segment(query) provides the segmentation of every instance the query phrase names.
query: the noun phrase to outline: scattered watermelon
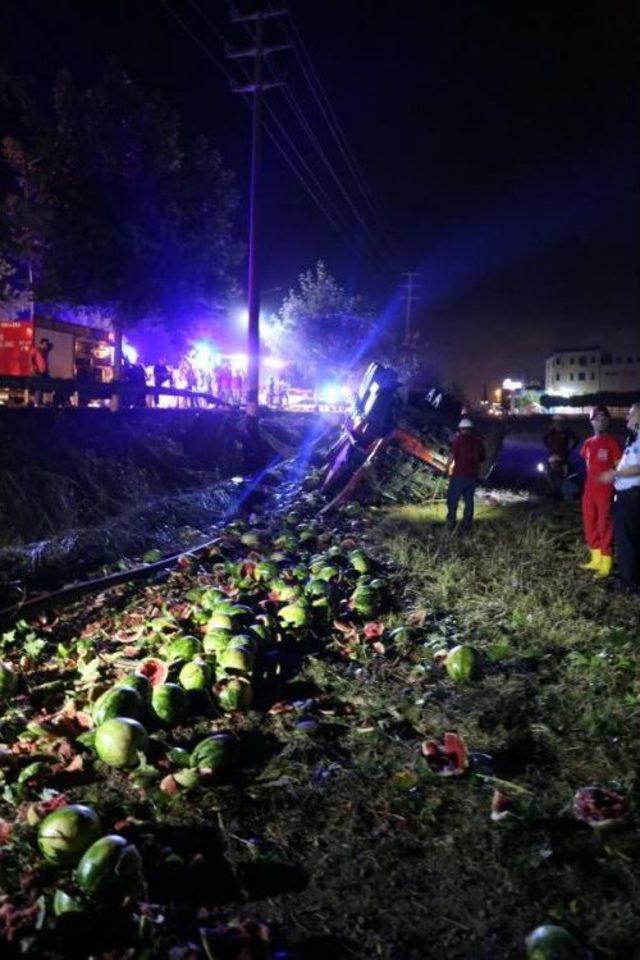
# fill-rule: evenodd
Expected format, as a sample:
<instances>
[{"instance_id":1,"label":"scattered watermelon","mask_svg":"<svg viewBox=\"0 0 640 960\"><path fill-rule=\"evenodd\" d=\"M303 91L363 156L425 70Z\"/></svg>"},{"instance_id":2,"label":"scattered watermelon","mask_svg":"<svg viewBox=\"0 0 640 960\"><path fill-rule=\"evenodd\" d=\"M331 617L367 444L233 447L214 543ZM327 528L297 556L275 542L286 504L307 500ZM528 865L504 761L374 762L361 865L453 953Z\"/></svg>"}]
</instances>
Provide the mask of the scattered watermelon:
<instances>
[{"instance_id":1,"label":"scattered watermelon","mask_svg":"<svg viewBox=\"0 0 640 960\"><path fill-rule=\"evenodd\" d=\"M362 550L357 549L349 552L349 560L353 568L360 574L365 574L370 571L371 565L368 557Z\"/></svg>"},{"instance_id":2,"label":"scattered watermelon","mask_svg":"<svg viewBox=\"0 0 640 960\"><path fill-rule=\"evenodd\" d=\"M223 672L249 674L253 669L255 657L253 652L248 646L236 646L230 645L218 656L218 667Z\"/></svg>"},{"instance_id":3,"label":"scattered watermelon","mask_svg":"<svg viewBox=\"0 0 640 960\"><path fill-rule=\"evenodd\" d=\"M94 745L98 756L104 763L117 768L123 768L135 766L139 760L139 752L145 752L148 744L148 738L145 728L137 721L130 718L117 717L106 720L96 731Z\"/></svg>"},{"instance_id":4,"label":"scattered watermelon","mask_svg":"<svg viewBox=\"0 0 640 960\"><path fill-rule=\"evenodd\" d=\"M464 682L471 679L476 668L476 653L474 649L467 645L457 645L449 651L444 662L446 671L449 677L456 681Z\"/></svg>"},{"instance_id":5,"label":"scattered watermelon","mask_svg":"<svg viewBox=\"0 0 640 960\"><path fill-rule=\"evenodd\" d=\"M168 676L168 665L159 659L154 657L148 657L140 663L136 673L147 678L152 687L157 686L165 682Z\"/></svg>"},{"instance_id":6,"label":"scattered watermelon","mask_svg":"<svg viewBox=\"0 0 640 960\"><path fill-rule=\"evenodd\" d=\"M68 894L64 890L56 889L53 900L53 909L56 917L60 917L66 914L83 913L85 909L84 905L79 899Z\"/></svg>"},{"instance_id":7,"label":"scattered watermelon","mask_svg":"<svg viewBox=\"0 0 640 960\"><path fill-rule=\"evenodd\" d=\"M186 690L204 691L210 687L214 679L214 673L212 665L206 661L201 659L195 659L185 664L180 671L178 679L182 687Z\"/></svg>"},{"instance_id":8,"label":"scattered watermelon","mask_svg":"<svg viewBox=\"0 0 640 960\"><path fill-rule=\"evenodd\" d=\"M68 866L77 863L84 852L100 835L101 831L100 819L93 809L85 805L74 804L61 807L48 814L40 823L38 831L38 845L45 859L57 865Z\"/></svg>"},{"instance_id":9,"label":"scattered watermelon","mask_svg":"<svg viewBox=\"0 0 640 960\"><path fill-rule=\"evenodd\" d=\"M234 678L218 686L217 694L220 705L223 709L231 711L236 710L240 711L249 709L253 702L253 689L249 681L243 678Z\"/></svg>"},{"instance_id":10,"label":"scattered watermelon","mask_svg":"<svg viewBox=\"0 0 640 960\"><path fill-rule=\"evenodd\" d=\"M96 840L84 853L77 867L75 876L78 886L86 895L96 899L112 902L120 902L126 897L142 897L145 893L145 885L141 858L137 848L118 835L109 835Z\"/></svg>"},{"instance_id":11,"label":"scattered watermelon","mask_svg":"<svg viewBox=\"0 0 640 960\"><path fill-rule=\"evenodd\" d=\"M217 588L209 588L197 597L192 598L198 603L200 607L206 611L212 611L217 608L218 604L226 599L226 594L221 590Z\"/></svg>"},{"instance_id":12,"label":"scattered watermelon","mask_svg":"<svg viewBox=\"0 0 640 960\"><path fill-rule=\"evenodd\" d=\"M559 926L548 924L536 928L528 935L525 941L528 960L576 960L583 955L580 945L572 935L565 929Z\"/></svg>"},{"instance_id":13,"label":"scattered watermelon","mask_svg":"<svg viewBox=\"0 0 640 960\"><path fill-rule=\"evenodd\" d=\"M353 609L364 616L371 618L377 614L379 607L379 596L377 591L370 586L363 585L356 588L351 597L350 603Z\"/></svg>"},{"instance_id":14,"label":"scattered watermelon","mask_svg":"<svg viewBox=\"0 0 640 960\"><path fill-rule=\"evenodd\" d=\"M277 564L271 561L262 561L257 563L254 569L253 575L255 579L260 582L268 582L278 577L279 575L279 568Z\"/></svg>"},{"instance_id":15,"label":"scattered watermelon","mask_svg":"<svg viewBox=\"0 0 640 960\"><path fill-rule=\"evenodd\" d=\"M14 693L17 683L16 677L11 667L8 663L0 661L0 701L9 697Z\"/></svg>"},{"instance_id":16,"label":"scattered watermelon","mask_svg":"<svg viewBox=\"0 0 640 960\"><path fill-rule=\"evenodd\" d=\"M209 619L207 625L207 633L222 631L227 631L231 632L233 628L233 622L231 616L227 613L215 610Z\"/></svg>"},{"instance_id":17,"label":"scattered watermelon","mask_svg":"<svg viewBox=\"0 0 640 960\"><path fill-rule=\"evenodd\" d=\"M233 635L231 630L224 630L216 629L207 632L204 637L203 642L203 650L205 654L213 654L217 655L223 651L228 645L231 640Z\"/></svg>"},{"instance_id":18,"label":"scattered watermelon","mask_svg":"<svg viewBox=\"0 0 640 960\"><path fill-rule=\"evenodd\" d=\"M234 737L226 733L219 733L208 737L198 743L192 752L190 761L191 767L207 773L217 778L227 775L234 769L238 760L238 743Z\"/></svg>"},{"instance_id":19,"label":"scattered watermelon","mask_svg":"<svg viewBox=\"0 0 640 960\"><path fill-rule=\"evenodd\" d=\"M575 794L573 800L573 809L575 817L595 828L601 828L618 824L624 820L628 811L628 804L625 796L613 790L594 785L579 789Z\"/></svg>"},{"instance_id":20,"label":"scattered watermelon","mask_svg":"<svg viewBox=\"0 0 640 960\"><path fill-rule=\"evenodd\" d=\"M185 661L190 660L200 652L201 645L199 640L193 636L185 635L173 639L167 646L163 652L170 664L179 661Z\"/></svg>"},{"instance_id":21,"label":"scattered watermelon","mask_svg":"<svg viewBox=\"0 0 640 960\"><path fill-rule=\"evenodd\" d=\"M463 774L468 766L468 751L463 739L456 734L448 731L442 738L426 740L422 746L422 752L431 771L439 776L454 776Z\"/></svg>"},{"instance_id":22,"label":"scattered watermelon","mask_svg":"<svg viewBox=\"0 0 640 960\"><path fill-rule=\"evenodd\" d=\"M94 705L92 712L94 726L98 727L107 720L116 717L126 717L141 721L144 715L145 707L144 701L140 693L134 688L127 685L112 687L101 695Z\"/></svg>"},{"instance_id":23,"label":"scattered watermelon","mask_svg":"<svg viewBox=\"0 0 640 960\"><path fill-rule=\"evenodd\" d=\"M172 725L180 722L185 719L189 711L189 701L185 691L182 687L174 683L167 683L154 687L151 702L152 709L157 718L164 723Z\"/></svg>"},{"instance_id":24,"label":"scattered watermelon","mask_svg":"<svg viewBox=\"0 0 640 960\"><path fill-rule=\"evenodd\" d=\"M305 603L298 601L287 605L278 610L278 615L283 625L298 628L303 628L309 625L309 610Z\"/></svg>"}]
</instances>

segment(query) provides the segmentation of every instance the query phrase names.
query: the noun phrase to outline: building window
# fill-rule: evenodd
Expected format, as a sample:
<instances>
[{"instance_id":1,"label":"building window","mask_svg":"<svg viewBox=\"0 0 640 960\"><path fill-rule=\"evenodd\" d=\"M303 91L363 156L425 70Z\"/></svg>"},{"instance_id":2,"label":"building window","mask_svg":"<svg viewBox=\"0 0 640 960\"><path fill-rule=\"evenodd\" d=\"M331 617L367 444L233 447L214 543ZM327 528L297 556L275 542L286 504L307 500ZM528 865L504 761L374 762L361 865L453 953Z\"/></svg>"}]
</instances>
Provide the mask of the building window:
<instances>
[{"instance_id":1,"label":"building window","mask_svg":"<svg viewBox=\"0 0 640 960\"><path fill-rule=\"evenodd\" d=\"M556 365L560 365L562 362L561 358L557 357L555 361Z\"/></svg>"},{"instance_id":2,"label":"building window","mask_svg":"<svg viewBox=\"0 0 640 960\"><path fill-rule=\"evenodd\" d=\"M578 375L578 380L583 381L586 379L586 375L584 372L580 372Z\"/></svg>"},{"instance_id":3,"label":"building window","mask_svg":"<svg viewBox=\"0 0 640 960\"><path fill-rule=\"evenodd\" d=\"M591 372L590 377L591 380L595 380L595 373L593 372Z\"/></svg>"},{"instance_id":4,"label":"building window","mask_svg":"<svg viewBox=\"0 0 640 960\"><path fill-rule=\"evenodd\" d=\"M579 359L579 365L583 366L586 365L587 361L587 360L586 356L580 356Z\"/></svg>"},{"instance_id":5,"label":"building window","mask_svg":"<svg viewBox=\"0 0 640 960\"><path fill-rule=\"evenodd\" d=\"M555 376L555 380L558 381L560 380L560 374L556 374Z\"/></svg>"},{"instance_id":6,"label":"building window","mask_svg":"<svg viewBox=\"0 0 640 960\"><path fill-rule=\"evenodd\" d=\"M590 360L591 363L595 363L596 358L594 357L596 356L592 356L591 355Z\"/></svg>"},{"instance_id":7,"label":"building window","mask_svg":"<svg viewBox=\"0 0 640 960\"><path fill-rule=\"evenodd\" d=\"M569 375L569 380L572 381L574 380L574 375L575 374L571 373Z\"/></svg>"},{"instance_id":8,"label":"building window","mask_svg":"<svg viewBox=\"0 0 640 960\"><path fill-rule=\"evenodd\" d=\"M574 364L575 363L575 359L574 357L570 357L569 362L570 364Z\"/></svg>"}]
</instances>

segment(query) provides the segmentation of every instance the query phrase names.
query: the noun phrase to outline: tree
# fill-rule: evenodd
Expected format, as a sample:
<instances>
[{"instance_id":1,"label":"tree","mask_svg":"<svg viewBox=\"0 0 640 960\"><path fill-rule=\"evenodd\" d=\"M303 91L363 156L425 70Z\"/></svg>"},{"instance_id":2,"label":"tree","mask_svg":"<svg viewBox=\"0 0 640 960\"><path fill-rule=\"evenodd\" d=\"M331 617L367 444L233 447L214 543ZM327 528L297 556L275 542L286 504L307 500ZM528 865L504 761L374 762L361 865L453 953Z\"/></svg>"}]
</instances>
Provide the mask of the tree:
<instances>
[{"instance_id":1,"label":"tree","mask_svg":"<svg viewBox=\"0 0 640 960\"><path fill-rule=\"evenodd\" d=\"M232 271L242 256L242 247L234 241L232 217L239 200L231 172L225 168L219 153L205 138L186 141L175 113L159 99L147 96L117 64L110 62L99 84L79 90L68 71L58 74L48 122L27 130L28 144L12 143L12 152L4 152L19 192L6 197L5 207L12 215L6 255L10 262L25 260L25 248L38 251L36 294L52 305L63 303L110 314L119 333L146 318L169 326L177 337L186 334L191 316L207 302L222 299L233 285ZM25 157L43 187L37 195L25 196ZM38 199L37 231L28 225Z\"/></svg>"},{"instance_id":2,"label":"tree","mask_svg":"<svg viewBox=\"0 0 640 960\"><path fill-rule=\"evenodd\" d=\"M304 371L312 376L327 371L345 373L367 353L367 336L373 328L373 312L361 296L347 294L320 259L316 265L299 275L297 289L290 290L274 320L276 336L285 346L287 355Z\"/></svg>"}]
</instances>

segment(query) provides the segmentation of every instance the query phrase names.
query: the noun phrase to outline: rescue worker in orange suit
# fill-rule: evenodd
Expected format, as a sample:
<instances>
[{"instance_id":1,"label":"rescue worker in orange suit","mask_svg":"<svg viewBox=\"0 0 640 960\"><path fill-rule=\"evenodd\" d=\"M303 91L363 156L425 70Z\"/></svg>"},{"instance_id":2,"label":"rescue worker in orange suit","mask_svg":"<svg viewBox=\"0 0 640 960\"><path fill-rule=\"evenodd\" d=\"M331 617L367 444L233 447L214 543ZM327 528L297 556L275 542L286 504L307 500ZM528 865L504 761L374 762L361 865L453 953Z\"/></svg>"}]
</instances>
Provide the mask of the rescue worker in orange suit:
<instances>
[{"instance_id":1,"label":"rescue worker in orange suit","mask_svg":"<svg viewBox=\"0 0 640 960\"><path fill-rule=\"evenodd\" d=\"M483 441L475 431L473 421L465 416L458 422L459 431L452 444L452 453L453 459L449 467L450 479L447 494L447 526L452 533L456 526L458 506L461 498L464 504L463 516L460 528L460 533L469 533L472 524L474 513L474 497L481 465L486 457Z\"/></svg>"},{"instance_id":2,"label":"rescue worker in orange suit","mask_svg":"<svg viewBox=\"0 0 640 960\"><path fill-rule=\"evenodd\" d=\"M594 407L590 417L594 435L585 441L580 451L580 456L586 461L586 478L582 500L583 523L586 542L591 554L588 562L582 565L583 569L592 570L598 577L607 577L611 574L614 532L613 509L614 489L612 481L605 483L601 482L602 474L614 469L622 455L622 450L617 440L609 434L610 415L606 406Z\"/></svg>"}]
</instances>

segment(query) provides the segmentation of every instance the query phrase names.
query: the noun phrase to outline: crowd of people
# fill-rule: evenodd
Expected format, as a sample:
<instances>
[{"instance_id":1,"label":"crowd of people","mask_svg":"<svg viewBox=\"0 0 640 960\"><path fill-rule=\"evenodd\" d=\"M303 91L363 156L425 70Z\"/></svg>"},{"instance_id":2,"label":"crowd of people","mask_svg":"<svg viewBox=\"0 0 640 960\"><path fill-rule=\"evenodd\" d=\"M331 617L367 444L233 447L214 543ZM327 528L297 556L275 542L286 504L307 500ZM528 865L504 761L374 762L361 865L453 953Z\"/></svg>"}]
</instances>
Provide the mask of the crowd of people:
<instances>
[{"instance_id":1,"label":"crowd of people","mask_svg":"<svg viewBox=\"0 0 640 960\"><path fill-rule=\"evenodd\" d=\"M144 396L145 387L150 386L157 388L172 388L197 393L209 394L223 403L239 404L244 400L246 380L244 371L238 367L234 368L226 361L208 370L194 364L189 357L185 357L175 366L170 366L165 357L161 357L150 367L129 360L125 357L123 365L123 381L136 389ZM154 405L161 405L168 403L185 407L198 405L196 397L170 397L154 396ZM134 404L136 399L134 390Z\"/></svg>"},{"instance_id":2,"label":"crowd of people","mask_svg":"<svg viewBox=\"0 0 640 960\"><path fill-rule=\"evenodd\" d=\"M171 366L165 357L161 357L151 366L123 356L122 380L128 388L123 397L123 405L136 407L153 406L174 406L187 408L207 405L209 400L196 394L206 394L223 404L243 404L246 392L246 375L243 369L224 361L208 369L193 362L190 357L184 357L177 365ZM30 351L31 376L39 382L33 393L33 403L40 407L46 399L55 406L63 406L71 402L72 393L77 393L79 405L85 406L94 395L91 388L103 382L96 378L96 373L87 357L77 357L76 362L75 390L68 385L63 389L51 381L49 357L54 345L44 336ZM270 406L288 406L290 385L288 378L282 374L278 376L271 375L262 388L260 401ZM193 393L194 397L149 394L148 387L161 388L172 388Z\"/></svg>"},{"instance_id":3,"label":"crowd of people","mask_svg":"<svg viewBox=\"0 0 640 960\"><path fill-rule=\"evenodd\" d=\"M223 362L208 369L194 363L186 356L174 367L169 365L165 357L161 357L152 367L145 367L139 362L131 362L125 358L123 368L123 380L131 386L138 389L140 397L144 397L146 386L174 388L190 392L210 395L221 403L238 405L244 403L246 392L246 374L242 368ZM282 375L276 377L272 375L262 387L261 401L270 406L288 406L290 385L288 379ZM157 396L153 398L155 406L196 407L207 403L206 398L188 397ZM134 389L131 401L133 405L144 405L144 399L138 400Z\"/></svg>"},{"instance_id":4,"label":"crowd of people","mask_svg":"<svg viewBox=\"0 0 640 960\"><path fill-rule=\"evenodd\" d=\"M614 585L617 592L640 594L640 401L630 407L626 419L627 436L624 446L610 433L611 415L605 406L593 407L590 418L593 435L580 445L579 438L559 414L553 417L550 429L544 434L543 441L548 453L548 475L552 497L556 500L565 499L567 485L576 474L571 472L570 454L576 451L585 463L585 473L581 501L584 537L590 558L580 566L602 579L610 578L614 568L614 555L617 565L617 576ZM456 530L459 502L463 499L464 509L459 531L468 534L473 521L475 491L486 454L482 440L469 416L463 416L458 425L458 432L452 444L452 458L447 496L447 523L450 530Z\"/></svg>"}]
</instances>

